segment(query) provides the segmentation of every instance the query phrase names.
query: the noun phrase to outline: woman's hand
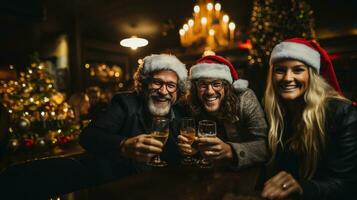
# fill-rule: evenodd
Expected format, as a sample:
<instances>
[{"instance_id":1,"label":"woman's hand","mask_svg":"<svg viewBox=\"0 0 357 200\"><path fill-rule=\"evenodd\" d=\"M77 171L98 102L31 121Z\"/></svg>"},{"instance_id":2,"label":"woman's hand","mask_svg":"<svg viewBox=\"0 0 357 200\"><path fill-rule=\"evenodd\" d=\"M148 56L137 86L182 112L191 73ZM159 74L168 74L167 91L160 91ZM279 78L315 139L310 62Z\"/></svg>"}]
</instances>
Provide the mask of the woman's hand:
<instances>
[{"instance_id":1,"label":"woman's hand","mask_svg":"<svg viewBox=\"0 0 357 200\"><path fill-rule=\"evenodd\" d=\"M161 153L162 152L163 144L159 141L154 139L154 138L147 134L143 134L124 140L120 145L120 151L122 156L134 159L134 160L147 162L151 160L152 157Z\"/></svg>"},{"instance_id":2,"label":"woman's hand","mask_svg":"<svg viewBox=\"0 0 357 200\"><path fill-rule=\"evenodd\" d=\"M180 135L177 137L179 150L183 155L189 155L187 156L193 155L198 151L194 148L191 147L193 146L189 144L189 140L184 136L182 135Z\"/></svg>"},{"instance_id":3,"label":"woman's hand","mask_svg":"<svg viewBox=\"0 0 357 200\"><path fill-rule=\"evenodd\" d=\"M203 157L211 160L218 161L223 160L228 161L232 161L233 157L232 149L230 145L224 142L217 137L202 137L197 139L198 145L199 150L200 150Z\"/></svg>"},{"instance_id":4,"label":"woman's hand","mask_svg":"<svg viewBox=\"0 0 357 200\"><path fill-rule=\"evenodd\" d=\"M297 181L288 173L284 171L282 171L270 179L264 184L264 188L262 194L261 194L263 198L270 199L284 199L292 196L298 194L298 195L302 195L303 191L301 187Z\"/></svg>"}]
</instances>

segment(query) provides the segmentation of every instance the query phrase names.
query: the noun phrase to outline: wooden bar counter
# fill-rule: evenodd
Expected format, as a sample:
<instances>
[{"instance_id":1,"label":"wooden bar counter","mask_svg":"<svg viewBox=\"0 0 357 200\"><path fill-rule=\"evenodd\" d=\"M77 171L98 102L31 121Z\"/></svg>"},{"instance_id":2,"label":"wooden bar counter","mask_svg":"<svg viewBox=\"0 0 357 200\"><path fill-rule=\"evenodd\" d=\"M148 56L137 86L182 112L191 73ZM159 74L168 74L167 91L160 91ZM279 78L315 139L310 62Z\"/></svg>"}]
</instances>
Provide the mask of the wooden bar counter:
<instances>
[{"instance_id":1,"label":"wooden bar counter","mask_svg":"<svg viewBox=\"0 0 357 200\"><path fill-rule=\"evenodd\" d=\"M154 200L163 199L178 200L215 199L232 200L249 199L253 200L260 199L260 192L255 189L261 168L259 167L243 170L238 172L215 169L201 169L194 167L187 167L182 166L178 167L174 167L156 168L152 171L120 179L116 181L101 185L96 186L63 196L61 199L84 199L95 200L99 199L114 200L128 200L137 199Z\"/></svg>"}]
</instances>

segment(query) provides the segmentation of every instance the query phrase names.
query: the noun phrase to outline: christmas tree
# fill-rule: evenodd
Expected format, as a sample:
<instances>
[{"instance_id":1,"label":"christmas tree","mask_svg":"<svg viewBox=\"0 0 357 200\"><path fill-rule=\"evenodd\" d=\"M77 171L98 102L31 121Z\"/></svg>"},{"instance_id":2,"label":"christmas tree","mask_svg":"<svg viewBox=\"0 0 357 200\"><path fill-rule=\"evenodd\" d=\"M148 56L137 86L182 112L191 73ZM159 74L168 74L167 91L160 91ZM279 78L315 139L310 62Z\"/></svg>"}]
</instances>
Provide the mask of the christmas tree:
<instances>
[{"instance_id":1,"label":"christmas tree","mask_svg":"<svg viewBox=\"0 0 357 200\"><path fill-rule=\"evenodd\" d=\"M74 114L71 108L65 101L64 95L55 89L54 80L48 72L46 65L42 64L35 56L31 65L27 68L25 72L20 72L18 76L18 80L1 81L0 92L0 96L1 102L10 114L10 126L9 130L10 136L9 145L10 149L15 150L21 147L28 149L35 147L45 147L48 145L64 145L75 139L78 131L78 125L73 123Z\"/></svg>"},{"instance_id":2,"label":"christmas tree","mask_svg":"<svg viewBox=\"0 0 357 200\"><path fill-rule=\"evenodd\" d=\"M302 0L254 0L251 21L250 39L252 43L253 47L248 58L249 64L263 66L267 66L270 54L273 47L278 43L289 38L298 37L303 37L309 39L314 39L313 23L314 25L313 16L313 11L306 1Z\"/></svg>"}]
</instances>

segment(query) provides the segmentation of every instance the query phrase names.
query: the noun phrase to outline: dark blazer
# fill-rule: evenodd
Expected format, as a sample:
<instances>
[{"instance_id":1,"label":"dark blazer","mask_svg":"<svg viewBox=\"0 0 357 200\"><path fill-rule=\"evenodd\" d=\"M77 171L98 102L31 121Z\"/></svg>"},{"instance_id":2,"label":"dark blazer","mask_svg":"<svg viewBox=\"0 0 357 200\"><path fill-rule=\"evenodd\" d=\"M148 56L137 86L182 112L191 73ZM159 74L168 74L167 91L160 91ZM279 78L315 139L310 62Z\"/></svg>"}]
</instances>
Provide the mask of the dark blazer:
<instances>
[{"instance_id":1,"label":"dark blazer","mask_svg":"<svg viewBox=\"0 0 357 200\"><path fill-rule=\"evenodd\" d=\"M304 199L349 199L354 195L357 188L357 113L355 108L350 104L341 101L333 100L328 103L326 111L326 115L325 132L327 145L318 164L316 172L311 180L302 180L299 174L299 162L298 155L288 150L288 147L278 149L276 160L277 171L283 170L292 174L300 183L304 191ZM288 122L284 135L289 134L291 127Z\"/></svg>"},{"instance_id":2,"label":"dark blazer","mask_svg":"<svg viewBox=\"0 0 357 200\"><path fill-rule=\"evenodd\" d=\"M80 143L86 150L92 154L98 163L107 163L93 168L102 168L102 173L106 172L110 180L110 176L123 176L148 170L151 168L144 163L138 162L131 159L124 158L119 156L119 144L123 139L128 138L145 133L149 133L152 117L147 109L146 102L143 97L135 92L126 92L114 96L106 112L103 113L90 123L81 133L79 139ZM168 161L169 165L173 165L179 163L181 157L176 144L176 139L179 132L179 120L187 113L184 108L177 105L172 106L172 107L168 117L170 118L170 135L168 140L161 155L163 160Z\"/></svg>"}]
</instances>

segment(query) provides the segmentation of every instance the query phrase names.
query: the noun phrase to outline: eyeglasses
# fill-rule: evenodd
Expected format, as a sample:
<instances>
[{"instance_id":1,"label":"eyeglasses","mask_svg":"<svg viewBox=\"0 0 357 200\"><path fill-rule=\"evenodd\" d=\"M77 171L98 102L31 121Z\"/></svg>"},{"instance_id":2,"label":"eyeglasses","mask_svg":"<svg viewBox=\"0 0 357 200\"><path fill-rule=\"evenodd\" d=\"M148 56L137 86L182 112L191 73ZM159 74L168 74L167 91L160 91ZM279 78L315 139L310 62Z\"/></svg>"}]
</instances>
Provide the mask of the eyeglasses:
<instances>
[{"instance_id":1,"label":"eyeglasses","mask_svg":"<svg viewBox=\"0 0 357 200\"><path fill-rule=\"evenodd\" d=\"M150 81L150 85L152 89L157 90L161 89L163 86L164 85L166 86L166 90L171 93L176 92L177 88L177 84L173 82L166 82L160 79L152 78Z\"/></svg>"},{"instance_id":2,"label":"eyeglasses","mask_svg":"<svg viewBox=\"0 0 357 200\"><path fill-rule=\"evenodd\" d=\"M221 80L215 80L209 81L203 80L199 80L196 82L197 88L201 91L203 91L208 89L209 85L211 85L211 86L214 91L218 91L222 89L224 85L224 82Z\"/></svg>"}]
</instances>

